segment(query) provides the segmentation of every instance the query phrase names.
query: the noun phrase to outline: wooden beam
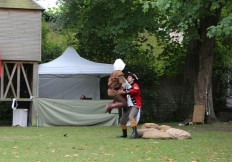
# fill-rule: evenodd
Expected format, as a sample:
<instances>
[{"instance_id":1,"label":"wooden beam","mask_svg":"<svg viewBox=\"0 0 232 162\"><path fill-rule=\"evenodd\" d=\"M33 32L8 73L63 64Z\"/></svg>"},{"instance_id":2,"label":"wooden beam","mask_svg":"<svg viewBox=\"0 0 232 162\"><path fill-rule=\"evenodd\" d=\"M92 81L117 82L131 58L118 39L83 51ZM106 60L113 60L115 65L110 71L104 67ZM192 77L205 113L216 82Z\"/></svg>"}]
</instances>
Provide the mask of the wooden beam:
<instances>
[{"instance_id":1,"label":"wooden beam","mask_svg":"<svg viewBox=\"0 0 232 162\"><path fill-rule=\"evenodd\" d=\"M30 98L20 98L18 99L16 100L18 101L31 101ZM12 101L12 98L1 98L0 101Z\"/></svg>"},{"instance_id":2,"label":"wooden beam","mask_svg":"<svg viewBox=\"0 0 232 162\"><path fill-rule=\"evenodd\" d=\"M16 66L17 68L16 64L15 64L11 75L9 79L9 81L5 92L3 97L6 98L6 96L9 90L9 87L12 86L13 87L12 92L14 89L12 82L13 77L16 70ZM15 96L16 97L15 91L13 92ZM8 72L9 72L9 71L8 70Z\"/></svg>"},{"instance_id":3,"label":"wooden beam","mask_svg":"<svg viewBox=\"0 0 232 162\"><path fill-rule=\"evenodd\" d=\"M20 98L20 81L21 77L20 74L21 76L20 71L20 64L16 63L17 69L17 96L16 97L17 99Z\"/></svg>"},{"instance_id":4,"label":"wooden beam","mask_svg":"<svg viewBox=\"0 0 232 162\"><path fill-rule=\"evenodd\" d=\"M4 60L4 63L15 63L13 64L18 63L31 64L35 63L31 61L14 61L8 60Z\"/></svg>"},{"instance_id":5,"label":"wooden beam","mask_svg":"<svg viewBox=\"0 0 232 162\"><path fill-rule=\"evenodd\" d=\"M24 65L22 64L20 65L23 73L24 77L27 87L28 91L30 96L32 96L31 88L30 87L27 76L26 75L25 68L24 70Z\"/></svg>"},{"instance_id":6,"label":"wooden beam","mask_svg":"<svg viewBox=\"0 0 232 162\"><path fill-rule=\"evenodd\" d=\"M37 62L33 64L33 71L32 86L32 92L33 94L31 95L36 96L38 96L38 63Z\"/></svg>"},{"instance_id":7,"label":"wooden beam","mask_svg":"<svg viewBox=\"0 0 232 162\"><path fill-rule=\"evenodd\" d=\"M2 66L4 64L1 65L2 67L2 77L0 78L1 80L1 87L0 98L3 98L3 94L4 90L3 92L4 88L4 66Z\"/></svg>"},{"instance_id":8,"label":"wooden beam","mask_svg":"<svg viewBox=\"0 0 232 162\"><path fill-rule=\"evenodd\" d=\"M10 74L6 63L4 63L4 67L8 78L9 81L10 79ZM16 93L14 87L13 83L12 85L11 83L11 87L14 97L16 97ZM4 87L4 82L3 85ZM4 88L3 87L3 89L4 89Z\"/></svg>"},{"instance_id":9,"label":"wooden beam","mask_svg":"<svg viewBox=\"0 0 232 162\"><path fill-rule=\"evenodd\" d=\"M19 101L27 101L31 102L30 97L32 96L37 96L37 92L38 72L38 62L26 61L10 61L4 60L2 63L2 76L0 79L0 101L12 101L12 98L16 98L18 102ZM24 81L25 78L25 82L28 90L28 94L31 96L27 98L21 98L20 93L22 90L20 86L20 82ZM32 73L32 77L27 76L27 66L28 64L30 69L32 65L33 67ZM13 96L10 95L10 89L11 91ZM35 111L34 108L32 108L32 111ZM13 69L9 68L13 66ZM17 73L16 72L17 69ZM17 78L16 77L17 74Z\"/></svg>"},{"instance_id":10,"label":"wooden beam","mask_svg":"<svg viewBox=\"0 0 232 162\"><path fill-rule=\"evenodd\" d=\"M38 96L38 91L37 93L38 87L38 64L37 62L33 64L33 71L32 86L32 90L33 96ZM31 109L31 125L33 126L37 126L38 124L38 115L36 111L32 100Z\"/></svg>"}]
</instances>

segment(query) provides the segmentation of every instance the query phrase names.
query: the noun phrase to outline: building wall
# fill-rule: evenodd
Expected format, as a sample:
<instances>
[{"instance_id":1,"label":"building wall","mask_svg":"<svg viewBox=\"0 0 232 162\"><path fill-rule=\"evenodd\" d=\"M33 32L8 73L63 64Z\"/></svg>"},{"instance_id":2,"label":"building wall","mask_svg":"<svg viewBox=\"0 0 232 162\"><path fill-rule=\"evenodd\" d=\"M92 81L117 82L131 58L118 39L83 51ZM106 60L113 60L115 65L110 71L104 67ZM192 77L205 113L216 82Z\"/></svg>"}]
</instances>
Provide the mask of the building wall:
<instances>
[{"instance_id":1,"label":"building wall","mask_svg":"<svg viewBox=\"0 0 232 162\"><path fill-rule=\"evenodd\" d=\"M2 60L34 61L40 61L41 59L41 22L42 12L39 10L28 10L8 9L0 9L0 49Z\"/></svg>"}]
</instances>

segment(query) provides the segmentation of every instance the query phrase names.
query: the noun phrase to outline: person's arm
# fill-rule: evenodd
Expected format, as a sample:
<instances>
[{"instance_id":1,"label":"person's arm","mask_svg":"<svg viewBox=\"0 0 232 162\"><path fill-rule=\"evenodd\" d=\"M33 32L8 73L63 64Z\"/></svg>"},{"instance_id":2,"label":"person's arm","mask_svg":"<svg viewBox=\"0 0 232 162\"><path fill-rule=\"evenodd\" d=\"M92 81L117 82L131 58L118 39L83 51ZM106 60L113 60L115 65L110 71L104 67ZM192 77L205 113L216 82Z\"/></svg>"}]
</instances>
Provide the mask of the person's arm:
<instances>
[{"instance_id":1,"label":"person's arm","mask_svg":"<svg viewBox=\"0 0 232 162\"><path fill-rule=\"evenodd\" d=\"M139 88L138 84L135 83L133 86L134 87L130 89L129 92L130 95L134 95L138 93L140 88Z\"/></svg>"},{"instance_id":2,"label":"person's arm","mask_svg":"<svg viewBox=\"0 0 232 162\"><path fill-rule=\"evenodd\" d=\"M119 71L118 70L118 75L119 83L121 83L123 89L130 89L131 87L131 86L125 78L123 72Z\"/></svg>"}]
</instances>

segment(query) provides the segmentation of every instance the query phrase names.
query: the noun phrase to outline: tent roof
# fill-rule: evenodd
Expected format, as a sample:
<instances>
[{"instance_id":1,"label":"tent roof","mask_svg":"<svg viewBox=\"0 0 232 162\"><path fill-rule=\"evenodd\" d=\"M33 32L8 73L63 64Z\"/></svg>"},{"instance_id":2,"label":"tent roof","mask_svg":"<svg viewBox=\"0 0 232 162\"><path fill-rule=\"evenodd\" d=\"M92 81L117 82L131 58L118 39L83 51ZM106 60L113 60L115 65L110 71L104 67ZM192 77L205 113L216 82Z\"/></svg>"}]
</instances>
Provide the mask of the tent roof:
<instances>
[{"instance_id":1,"label":"tent roof","mask_svg":"<svg viewBox=\"0 0 232 162\"><path fill-rule=\"evenodd\" d=\"M40 63L38 73L41 74L94 74L102 76L111 74L113 71L113 64L106 64L93 62L88 60L81 57L80 56L72 47L68 47L62 55L52 61L51 61L47 63L41 64Z\"/></svg>"}]
</instances>

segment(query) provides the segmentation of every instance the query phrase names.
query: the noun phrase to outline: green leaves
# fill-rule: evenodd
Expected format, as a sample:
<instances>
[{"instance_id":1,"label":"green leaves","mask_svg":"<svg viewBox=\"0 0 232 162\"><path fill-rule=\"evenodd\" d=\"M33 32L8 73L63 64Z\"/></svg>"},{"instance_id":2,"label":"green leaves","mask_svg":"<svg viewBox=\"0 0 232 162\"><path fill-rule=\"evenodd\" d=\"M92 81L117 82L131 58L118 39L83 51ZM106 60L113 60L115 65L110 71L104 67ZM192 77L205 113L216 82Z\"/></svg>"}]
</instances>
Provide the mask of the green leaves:
<instances>
[{"instance_id":1,"label":"green leaves","mask_svg":"<svg viewBox=\"0 0 232 162\"><path fill-rule=\"evenodd\" d=\"M217 26L212 26L208 28L208 31L207 35L209 38L222 36L231 37L232 35L232 14L231 12L228 16L221 20Z\"/></svg>"},{"instance_id":2,"label":"green leaves","mask_svg":"<svg viewBox=\"0 0 232 162\"><path fill-rule=\"evenodd\" d=\"M215 10L220 8L221 6L220 7L220 2L218 1L214 1L216 2L212 2L212 4L210 8L211 11L215 11Z\"/></svg>"},{"instance_id":3,"label":"green leaves","mask_svg":"<svg viewBox=\"0 0 232 162\"><path fill-rule=\"evenodd\" d=\"M144 2L143 7L144 11L148 11L149 7L149 3L148 2Z\"/></svg>"}]
</instances>

